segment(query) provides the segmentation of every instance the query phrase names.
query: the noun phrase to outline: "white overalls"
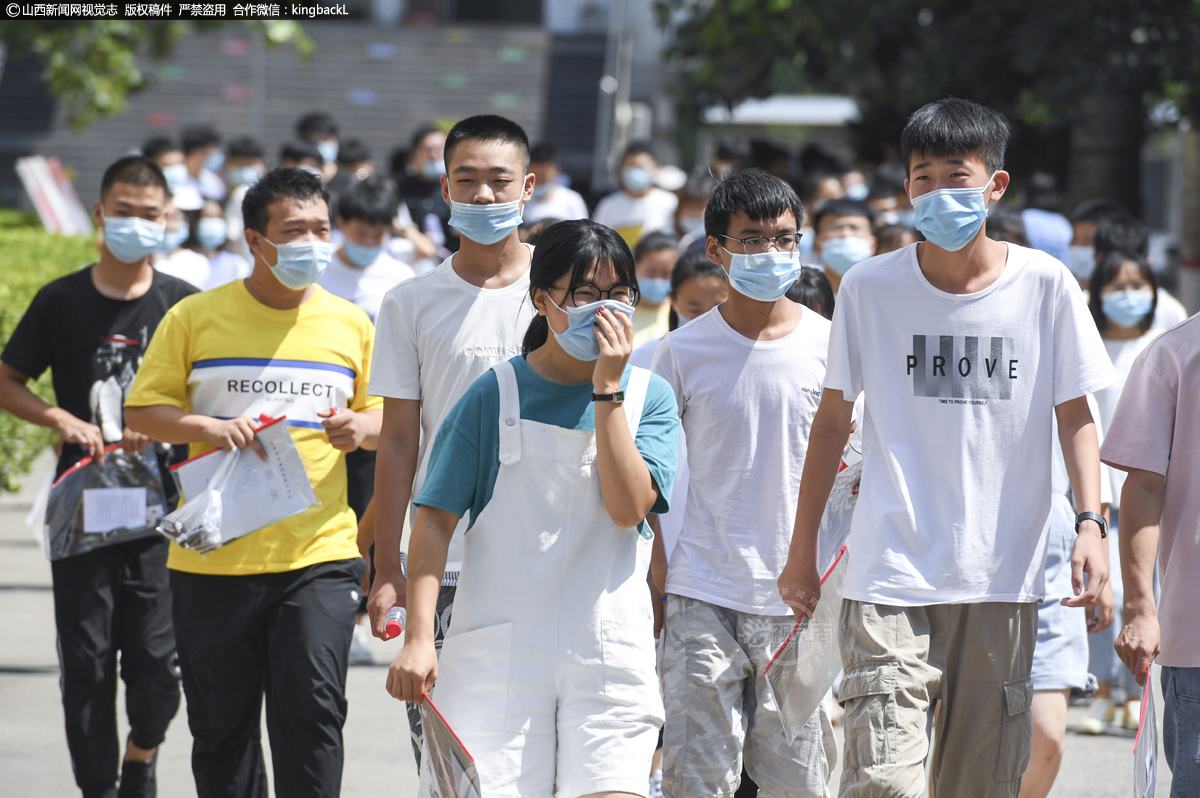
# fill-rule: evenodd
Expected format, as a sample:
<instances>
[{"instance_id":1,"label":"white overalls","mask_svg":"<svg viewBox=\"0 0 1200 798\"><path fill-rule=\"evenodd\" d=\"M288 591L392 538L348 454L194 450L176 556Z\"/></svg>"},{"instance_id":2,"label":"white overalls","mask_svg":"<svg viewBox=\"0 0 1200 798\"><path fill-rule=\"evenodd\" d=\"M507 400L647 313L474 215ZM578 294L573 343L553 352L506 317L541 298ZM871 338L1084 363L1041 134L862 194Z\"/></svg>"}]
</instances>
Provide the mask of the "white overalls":
<instances>
[{"instance_id":1,"label":"white overalls","mask_svg":"<svg viewBox=\"0 0 1200 798\"><path fill-rule=\"evenodd\" d=\"M499 470L492 497L465 537L465 552L452 621L440 655L438 680L431 695L476 762L484 797L571 798L596 792L619 791L645 795L663 709L656 676L652 609L646 581L651 554L651 539L614 523L605 508L596 467L596 431L570 430L521 418L517 379L511 363L494 365L499 385ZM651 374L635 367L629 378L624 406L631 434L636 435ZM422 772L422 795L428 795L428 773Z\"/></svg>"}]
</instances>

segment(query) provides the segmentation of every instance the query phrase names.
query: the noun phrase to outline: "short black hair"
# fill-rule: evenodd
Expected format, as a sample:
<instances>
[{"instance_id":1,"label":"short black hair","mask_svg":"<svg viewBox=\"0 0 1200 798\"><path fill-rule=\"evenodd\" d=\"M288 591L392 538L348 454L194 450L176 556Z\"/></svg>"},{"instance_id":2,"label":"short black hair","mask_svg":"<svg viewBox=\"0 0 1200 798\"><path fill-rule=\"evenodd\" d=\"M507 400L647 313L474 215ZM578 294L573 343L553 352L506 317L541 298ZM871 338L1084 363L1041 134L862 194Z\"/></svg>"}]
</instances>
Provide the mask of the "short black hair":
<instances>
[{"instance_id":1,"label":"short black hair","mask_svg":"<svg viewBox=\"0 0 1200 798\"><path fill-rule=\"evenodd\" d=\"M791 300L806 307L827 319L832 319L835 305L835 295L831 284L823 270L810 266L804 266L799 277L786 292L786 297Z\"/></svg>"},{"instance_id":2,"label":"short black hair","mask_svg":"<svg viewBox=\"0 0 1200 798\"><path fill-rule=\"evenodd\" d=\"M822 204L813 216L812 227L815 233L819 233L821 224L825 218L836 217L847 217L856 216L866 218L873 232L876 222L875 210L863 202L847 199L831 199Z\"/></svg>"},{"instance_id":3,"label":"short black hair","mask_svg":"<svg viewBox=\"0 0 1200 798\"><path fill-rule=\"evenodd\" d=\"M280 160L290 160L298 162L305 159L314 160L320 163L324 162L322 155L315 145L305 140L299 141L290 141L282 145L280 152Z\"/></svg>"},{"instance_id":4,"label":"short black hair","mask_svg":"<svg viewBox=\"0 0 1200 798\"><path fill-rule=\"evenodd\" d=\"M356 219L371 224L389 224L397 214L400 200L393 183L385 178L374 175L352 185L340 193L337 200L337 217L346 221Z\"/></svg>"},{"instance_id":5,"label":"short black hair","mask_svg":"<svg viewBox=\"0 0 1200 798\"><path fill-rule=\"evenodd\" d=\"M519 124L499 115L485 114L470 117L455 124L448 134L444 150L444 163L449 172L453 151L462 141L477 140L507 143L516 146L523 163L523 168L527 171L530 160L530 146L527 134Z\"/></svg>"},{"instance_id":6,"label":"short black hair","mask_svg":"<svg viewBox=\"0 0 1200 798\"><path fill-rule=\"evenodd\" d=\"M409 147L410 152L417 149L425 138L431 134L441 132L438 127L430 123L426 123L419 126L411 135Z\"/></svg>"},{"instance_id":7,"label":"short black hair","mask_svg":"<svg viewBox=\"0 0 1200 798\"><path fill-rule=\"evenodd\" d=\"M240 136L229 141L226 150L227 157L261 158L265 158L265 150L258 140L249 136Z\"/></svg>"},{"instance_id":8,"label":"short black hair","mask_svg":"<svg viewBox=\"0 0 1200 798\"><path fill-rule=\"evenodd\" d=\"M1137 265L1142 277L1148 282L1154 295L1149 312L1138 322L1142 332L1149 331L1155 317L1158 298L1158 278L1144 258L1133 253L1114 251L1106 254L1097 264L1089 282L1089 309L1099 330L1103 333L1108 323L1108 318L1103 314L1101 289L1113 280L1125 262L1134 261Z\"/></svg>"},{"instance_id":9,"label":"short black hair","mask_svg":"<svg viewBox=\"0 0 1200 798\"><path fill-rule=\"evenodd\" d=\"M283 198L291 198L304 202L319 199L324 201L328 207L330 200L329 195L320 178L308 170L297 168L278 168L273 170L251 186L244 197L242 205L243 222L246 229L252 229L264 235L269 222L269 205Z\"/></svg>"},{"instance_id":10,"label":"short black hair","mask_svg":"<svg viewBox=\"0 0 1200 798\"><path fill-rule=\"evenodd\" d=\"M646 256L662 250L678 250L679 239L670 233L659 231L654 231L643 236L638 242L633 252L635 261L639 261Z\"/></svg>"},{"instance_id":11,"label":"short black hair","mask_svg":"<svg viewBox=\"0 0 1200 798\"><path fill-rule=\"evenodd\" d=\"M164 136L156 136L145 140L141 146L141 152L144 157L152 159L163 153L168 152L177 151L181 149L171 138Z\"/></svg>"},{"instance_id":12,"label":"short black hair","mask_svg":"<svg viewBox=\"0 0 1200 798\"><path fill-rule=\"evenodd\" d=\"M197 149L219 144L220 136L213 126L204 124L187 125L181 132L181 148L185 156Z\"/></svg>"},{"instance_id":13,"label":"short black hair","mask_svg":"<svg viewBox=\"0 0 1200 798\"><path fill-rule=\"evenodd\" d=\"M338 164L351 165L371 160L372 155L370 151L360 139L350 139L340 143L336 160Z\"/></svg>"},{"instance_id":14,"label":"short black hair","mask_svg":"<svg viewBox=\"0 0 1200 798\"><path fill-rule=\"evenodd\" d=\"M777 218L787 211L792 211L798 228L803 225L805 216L803 207L796 193L786 181L768 174L760 169L753 168L729 175L716 184L706 206L704 218L706 236L719 236L727 233L730 219L735 213L744 212L753 222Z\"/></svg>"},{"instance_id":15,"label":"short black hair","mask_svg":"<svg viewBox=\"0 0 1200 798\"><path fill-rule=\"evenodd\" d=\"M540 142L531 148L530 153L530 162L557 164L557 148L552 144L548 142Z\"/></svg>"},{"instance_id":16,"label":"short black hair","mask_svg":"<svg viewBox=\"0 0 1200 798\"><path fill-rule=\"evenodd\" d=\"M622 156L622 160L631 156L643 154L649 154L653 159L654 155L653 150L650 142L642 140L630 142L625 149Z\"/></svg>"},{"instance_id":17,"label":"short black hair","mask_svg":"<svg viewBox=\"0 0 1200 798\"><path fill-rule=\"evenodd\" d=\"M1110 215L1097 221L1094 246L1098 256L1117 251L1145 259L1149 256L1149 231L1145 224L1128 213Z\"/></svg>"},{"instance_id":18,"label":"short black hair","mask_svg":"<svg viewBox=\"0 0 1200 798\"><path fill-rule=\"evenodd\" d=\"M305 114L298 119L295 126L295 132L301 138L306 140L314 134L326 135L338 137L338 126L333 116L327 112L321 111L314 111Z\"/></svg>"},{"instance_id":19,"label":"short black hair","mask_svg":"<svg viewBox=\"0 0 1200 798\"><path fill-rule=\"evenodd\" d=\"M538 289L547 290L559 283L562 276L569 275L568 294L577 287L590 281L598 269L611 267L620 283L637 289L637 280L633 257L626 243L616 231L593 221L585 219L559 222L543 231L534 250L529 273L531 300ZM524 337L523 348L528 353L545 344L549 331L546 316L535 315Z\"/></svg>"},{"instance_id":20,"label":"short black hair","mask_svg":"<svg viewBox=\"0 0 1200 798\"><path fill-rule=\"evenodd\" d=\"M171 196L166 179L160 167L150 158L140 155L133 155L120 158L108 167L103 174L100 190L100 197L102 202L115 183L124 183L135 186L160 186L167 197Z\"/></svg>"},{"instance_id":21,"label":"short black hair","mask_svg":"<svg viewBox=\"0 0 1200 798\"><path fill-rule=\"evenodd\" d=\"M881 251L895 251L903 246L900 242L902 238L911 236L917 242L924 240L923 235L910 226L899 224L887 224L879 227L875 233L877 241L877 249Z\"/></svg>"},{"instance_id":22,"label":"short black hair","mask_svg":"<svg viewBox=\"0 0 1200 798\"><path fill-rule=\"evenodd\" d=\"M1004 116L991 108L960 98L949 97L925 105L910 116L901 135L901 147L906 173L911 170L913 157L926 157L974 156L982 160L990 174L1003 169L1006 150L1011 128Z\"/></svg>"},{"instance_id":23,"label":"short black hair","mask_svg":"<svg viewBox=\"0 0 1200 798\"><path fill-rule=\"evenodd\" d=\"M1069 220L1072 225L1087 222L1098 224L1101 220L1110 216L1128 213L1125 208L1115 201L1105 197L1096 197L1082 202L1075 206L1070 215Z\"/></svg>"}]
</instances>

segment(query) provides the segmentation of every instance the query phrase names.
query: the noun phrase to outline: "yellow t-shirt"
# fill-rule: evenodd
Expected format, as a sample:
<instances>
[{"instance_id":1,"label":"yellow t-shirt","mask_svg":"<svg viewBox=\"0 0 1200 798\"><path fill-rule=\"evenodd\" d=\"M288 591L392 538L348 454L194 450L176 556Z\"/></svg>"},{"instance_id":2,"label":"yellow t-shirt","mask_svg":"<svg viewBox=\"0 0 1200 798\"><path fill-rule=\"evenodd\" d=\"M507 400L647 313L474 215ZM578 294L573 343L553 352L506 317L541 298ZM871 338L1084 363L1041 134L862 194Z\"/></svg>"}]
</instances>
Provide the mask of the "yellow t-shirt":
<instances>
[{"instance_id":1,"label":"yellow t-shirt","mask_svg":"<svg viewBox=\"0 0 1200 798\"><path fill-rule=\"evenodd\" d=\"M650 340L658 340L667 334L669 327L670 301L664 301L657 307L638 307L633 315L634 333L633 345L636 347Z\"/></svg>"},{"instance_id":2,"label":"yellow t-shirt","mask_svg":"<svg viewBox=\"0 0 1200 798\"><path fill-rule=\"evenodd\" d=\"M355 516L347 504L347 480L343 453L331 447L316 412L334 406L361 411L382 407L382 399L367 396L374 329L364 311L317 286L314 296L297 309L277 310L257 302L239 280L180 301L163 318L153 336L125 405L132 407L171 405L190 412L222 418L285 416L320 505L202 555L171 544L168 568L198 574L241 575L290 571L319 563L358 557ZM193 457L213 448L203 443L192 443L190 452Z\"/></svg>"}]
</instances>

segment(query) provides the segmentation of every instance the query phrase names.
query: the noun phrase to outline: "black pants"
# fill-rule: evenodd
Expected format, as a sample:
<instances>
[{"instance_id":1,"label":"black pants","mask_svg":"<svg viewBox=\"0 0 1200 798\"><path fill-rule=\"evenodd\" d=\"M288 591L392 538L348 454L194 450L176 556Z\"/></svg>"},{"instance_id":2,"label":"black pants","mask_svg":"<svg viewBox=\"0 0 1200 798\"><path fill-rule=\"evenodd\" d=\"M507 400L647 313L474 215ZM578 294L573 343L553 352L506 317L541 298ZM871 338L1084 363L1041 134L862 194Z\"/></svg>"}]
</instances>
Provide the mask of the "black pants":
<instances>
[{"instance_id":1,"label":"black pants","mask_svg":"<svg viewBox=\"0 0 1200 798\"><path fill-rule=\"evenodd\" d=\"M377 452L369 450L359 449L347 454L345 459L347 475L347 502L355 514L357 519L361 519L374 494Z\"/></svg>"},{"instance_id":2,"label":"black pants","mask_svg":"<svg viewBox=\"0 0 1200 798\"><path fill-rule=\"evenodd\" d=\"M339 796L344 756L342 731L347 709L345 693L349 648L363 566L361 558L316 565L290 572L242 576L216 576L171 572L180 660L190 728L193 736L192 768L199 798L266 798L268 790L259 729L264 695L273 761L275 794L292 798Z\"/></svg>"},{"instance_id":3,"label":"black pants","mask_svg":"<svg viewBox=\"0 0 1200 798\"><path fill-rule=\"evenodd\" d=\"M104 547L51 563L67 742L77 783L86 795L114 794L122 748L118 739L116 708L118 658L121 678L126 683L126 707L133 745L146 749L156 748L165 738L166 729L179 708L179 677L172 620L172 601L166 565L168 542L157 536Z\"/></svg>"}]
</instances>

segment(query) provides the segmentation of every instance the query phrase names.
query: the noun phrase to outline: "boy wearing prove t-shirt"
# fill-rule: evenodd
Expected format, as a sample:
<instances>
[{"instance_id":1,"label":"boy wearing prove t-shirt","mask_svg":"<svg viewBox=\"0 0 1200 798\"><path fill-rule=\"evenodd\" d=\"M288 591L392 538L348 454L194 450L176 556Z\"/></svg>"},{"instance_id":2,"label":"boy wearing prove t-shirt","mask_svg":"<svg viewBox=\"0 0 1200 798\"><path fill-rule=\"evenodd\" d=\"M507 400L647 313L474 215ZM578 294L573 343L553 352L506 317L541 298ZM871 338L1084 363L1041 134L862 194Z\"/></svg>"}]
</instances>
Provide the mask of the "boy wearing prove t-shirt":
<instances>
[{"instance_id":1,"label":"boy wearing prove t-shirt","mask_svg":"<svg viewBox=\"0 0 1200 798\"><path fill-rule=\"evenodd\" d=\"M145 157L133 156L119 159L106 170L93 214L105 237L97 263L47 284L39 291L0 355L0 406L25 421L55 430L63 441L57 476L87 456L103 458L105 445L121 442L127 453L145 449L150 440L125 426L123 404L157 324L174 304L196 291L190 284L153 270L149 257L164 235L169 186L159 166ZM180 704L167 569L167 541L156 535L75 554L51 563L67 739L76 781L86 798L127 798L154 794L156 750ZM117 788L119 750L116 711L118 652L121 678L126 684L130 729ZM26 387L47 369L51 369L58 407L49 406ZM159 458L164 477L169 459Z\"/></svg>"},{"instance_id":2,"label":"boy wearing prove t-shirt","mask_svg":"<svg viewBox=\"0 0 1200 798\"><path fill-rule=\"evenodd\" d=\"M132 429L172 443L191 443L193 456L209 450L254 447L259 417L286 418L319 504L204 555L172 545L169 561L179 655L193 741L192 766L199 797L267 795L267 780L259 738L264 696L274 769L274 788L279 795L338 796L343 766L342 728L346 715L345 684L351 635L364 565L359 557L354 514L348 506L344 453L376 445L381 413L378 400L366 396L374 329L362 310L314 285L331 258L329 198L318 177L302 169L276 169L248 190L243 205L247 242L256 259L252 276L182 301L162 320L125 407Z\"/></svg>"},{"instance_id":3,"label":"boy wearing prove t-shirt","mask_svg":"<svg viewBox=\"0 0 1200 798\"><path fill-rule=\"evenodd\" d=\"M1113 381L1112 367L1068 269L1048 255L986 238L987 207L1002 198L1009 176L1002 170L1009 126L1000 114L974 103L952 98L923 106L908 121L901 141L916 224L928 241L859 263L843 280L832 326L825 391L813 425L788 565L778 582L787 602L811 614L821 594L816 561L817 528L851 424L852 400L865 393L863 473L851 534L839 636L845 676L838 696L845 708L846 752L840 796L920 796L925 788L924 764L935 703L941 702L931 766L931 793L971 797L1017 796L1031 745L1032 659L1037 629L1036 602L1042 597L1050 510L1052 410L1079 516L1071 564L1075 598L1064 600L1069 606L1093 606L1107 581L1097 436L1085 396Z\"/></svg>"},{"instance_id":4,"label":"boy wearing prove t-shirt","mask_svg":"<svg viewBox=\"0 0 1200 798\"><path fill-rule=\"evenodd\" d=\"M743 763L763 796L822 796L837 753L829 718L819 709L792 744L788 744L763 671L793 626L789 608L776 594L775 581L785 564L809 429L821 395L830 322L784 296L799 275L798 230L805 217L799 200L787 183L756 169L725 178L713 191L705 213L706 255L726 271L732 289L726 302L663 338L652 367L673 389L688 442L689 487L682 529L666 568L666 635L663 668L664 691L663 794L669 798L735 795ZM656 568L662 571L663 547L655 546Z\"/></svg>"},{"instance_id":5,"label":"boy wearing prove t-shirt","mask_svg":"<svg viewBox=\"0 0 1200 798\"><path fill-rule=\"evenodd\" d=\"M451 206L450 224L461 234L461 248L434 270L399 285L388 294L381 309L371 394L384 397L383 429L378 455L375 498L375 579L368 603L374 634L383 639L386 614L394 605L405 605L405 574L400 550L405 514L424 482L430 450L442 422L468 387L494 365L521 354L524 334L536 312L528 298L532 248L520 242L517 232L523 205L531 199L534 179L528 171L530 144L521 126L495 115L481 115L460 121L447 135L444 152L446 175L441 178L443 197ZM440 649L451 615L463 550L464 518L451 541L437 611L435 646ZM415 704L407 705L414 750L419 765L421 738L420 712Z\"/></svg>"}]
</instances>

